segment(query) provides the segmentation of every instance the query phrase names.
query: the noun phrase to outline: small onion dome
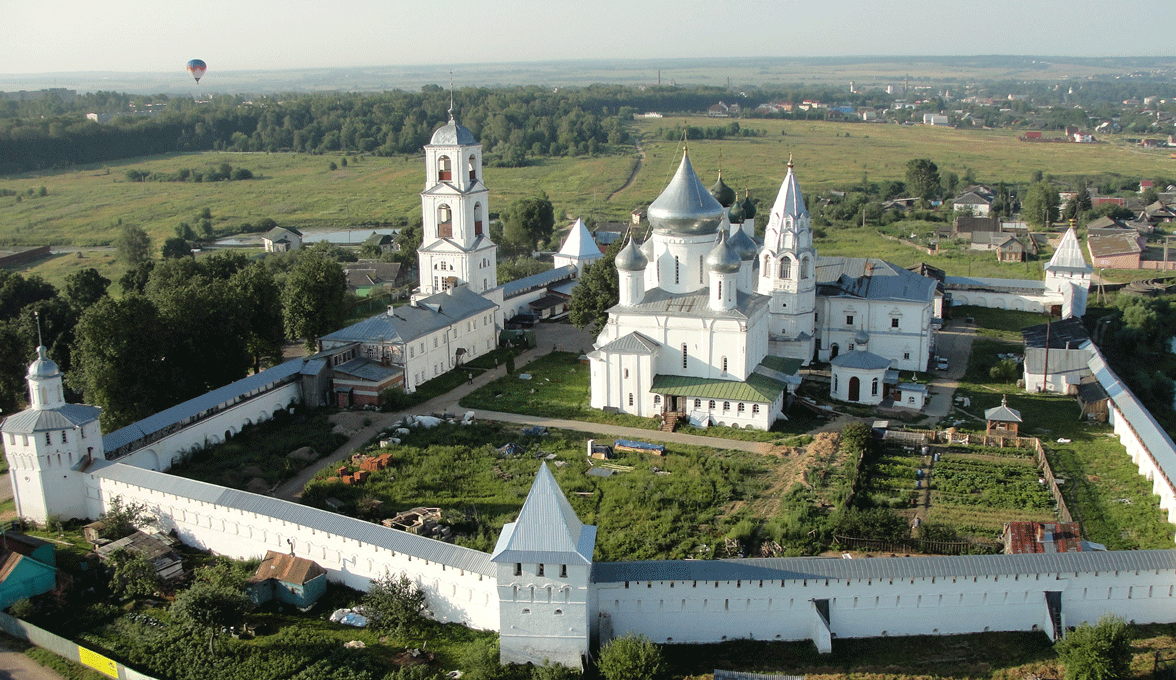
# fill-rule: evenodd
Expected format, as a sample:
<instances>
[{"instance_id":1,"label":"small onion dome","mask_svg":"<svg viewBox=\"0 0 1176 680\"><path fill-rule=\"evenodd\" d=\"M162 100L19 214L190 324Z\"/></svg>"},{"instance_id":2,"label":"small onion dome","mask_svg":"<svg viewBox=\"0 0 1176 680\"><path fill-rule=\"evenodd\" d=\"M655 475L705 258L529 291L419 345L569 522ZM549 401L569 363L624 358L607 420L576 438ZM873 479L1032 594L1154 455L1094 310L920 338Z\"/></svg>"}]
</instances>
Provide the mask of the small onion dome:
<instances>
[{"instance_id":1,"label":"small onion dome","mask_svg":"<svg viewBox=\"0 0 1176 680\"><path fill-rule=\"evenodd\" d=\"M42 378L40 379L59 377L60 373L58 365L53 361L47 357L47 349L43 346L37 348L38 354L38 358L30 365L28 373L28 378Z\"/></svg>"},{"instance_id":2,"label":"small onion dome","mask_svg":"<svg viewBox=\"0 0 1176 680\"><path fill-rule=\"evenodd\" d=\"M472 133L465 127L457 123L451 115L447 124L437 129L433 134L429 145L474 145L477 143Z\"/></svg>"},{"instance_id":3,"label":"small onion dome","mask_svg":"<svg viewBox=\"0 0 1176 680\"><path fill-rule=\"evenodd\" d=\"M692 236L716 234L726 210L710 194L696 175L689 160L688 155L684 153L676 173L662 193L647 208L647 218L656 233L674 236Z\"/></svg>"},{"instance_id":4,"label":"small onion dome","mask_svg":"<svg viewBox=\"0 0 1176 680\"><path fill-rule=\"evenodd\" d=\"M745 191L745 198L742 204L744 219L751 219L755 217L756 213L756 206Z\"/></svg>"},{"instance_id":5,"label":"small onion dome","mask_svg":"<svg viewBox=\"0 0 1176 680\"><path fill-rule=\"evenodd\" d=\"M737 199L730 207L728 211L728 218L731 224L734 225L741 224L744 220L744 213L742 209L742 204Z\"/></svg>"},{"instance_id":6,"label":"small onion dome","mask_svg":"<svg viewBox=\"0 0 1176 680\"><path fill-rule=\"evenodd\" d=\"M615 266L620 271L628 271L635 272L644 270L649 262L636 245L632 237L630 237L627 244L618 254L615 259Z\"/></svg>"},{"instance_id":7,"label":"small onion dome","mask_svg":"<svg viewBox=\"0 0 1176 680\"><path fill-rule=\"evenodd\" d=\"M710 252L706 258L706 264L709 269L721 273L735 273L739 271L741 264L741 258L735 251L730 248L726 238L726 233L725 231L720 234L720 240Z\"/></svg>"},{"instance_id":8,"label":"small onion dome","mask_svg":"<svg viewBox=\"0 0 1176 680\"><path fill-rule=\"evenodd\" d=\"M758 252L758 246L752 238L745 233L742 229L736 228L731 236L727 241L727 245L738 254L741 260L746 261L754 260Z\"/></svg>"},{"instance_id":9,"label":"small onion dome","mask_svg":"<svg viewBox=\"0 0 1176 680\"><path fill-rule=\"evenodd\" d=\"M652 261L654 258L654 247L652 239L647 237L643 243L639 247L640 252L644 255L647 261Z\"/></svg>"},{"instance_id":10,"label":"small onion dome","mask_svg":"<svg viewBox=\"0 0 1176 680\"><path fill-rule=\"evenodd\" d=\"M734 190L727 186L722 179L720 170L717 181L709 190L712 197L717 201L725 208L731 207L737 200L737 195Z\"/></svg>"},{"instance_id":11,"label":"small onion dome","mask_svg":"<svg viewBox=\"0 0 1176 680\"><path fill-rule=\"evenodd\" d=\"M866 345L869 341L869 335L863 330L859 330L854 336L854 341L856 346Z\"/></svg>"}]
</instances>

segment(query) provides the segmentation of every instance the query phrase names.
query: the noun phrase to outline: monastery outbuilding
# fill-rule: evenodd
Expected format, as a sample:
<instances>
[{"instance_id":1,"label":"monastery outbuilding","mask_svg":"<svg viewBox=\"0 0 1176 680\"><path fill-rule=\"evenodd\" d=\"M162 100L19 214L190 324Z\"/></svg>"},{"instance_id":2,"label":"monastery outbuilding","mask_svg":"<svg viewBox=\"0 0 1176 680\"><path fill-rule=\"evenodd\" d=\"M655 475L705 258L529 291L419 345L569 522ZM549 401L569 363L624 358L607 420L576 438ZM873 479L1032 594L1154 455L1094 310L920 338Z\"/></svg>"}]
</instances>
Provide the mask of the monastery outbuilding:
<instances>
[{"instance_id":1,"label":"monastery outbuilding","mask_svg":"<svg viewBox=\"0 0 1176 680\"><path fill-rule=\"evenodd\" d=\"M1112 613L1135 623L1176 622L1176 551L1086 551L1005 555L879 559L799 558L594 562L596 528L581 521L554 473L541 463L518 518L505 526L491 554L295 503L164 473L185 451L231 437L243 428L301 404L315 406L331 398L333 371L352 381L353 399L390 377L376 366L400 373L406 390L490 349L507 310L576 279L578 261L502 287L495 281L495 246L484 231L487 207L479 144L451 118L426 148L421 286L412 306L396 308L324 338L322 352L275 366L102 436L96 407L65 403L61 372L42 346L28 371L29 409L7 417L0 428L18 515L34 521L98 517L115 502L142 503L162 528L188 545L236 558L267 557L273 568L259 573L259 584L280 573L302 603L324 578L361 590L385 574L404 574L422 590L433 618L499 632L501 660L581 666L598 646L625 634L645 634L657 643L715 643L730 639L811 640L820 652L831 652L833 639L1037 630L1056 640L1066 628ZM720 181L710 193L702 187L685 153L676 174L647 212L654 234L640 245L631 237L616 259L621 295L589 356L593 406L642 415L686 415L706 421L767 429L780 414L804 363L829 360L845 401L871 402L885 393L892 371L925 369L931 350L935 281L874 259L816 257L807 213L791 163L772 209L763 245L751 239L748 211ZM1109 395L1108 417L1173 520L1176 448L1090 346L1090 370ZM1048 277L1069 281L1048 294L1075 309L1084 304L1089 270L1079 253L1062 256ZM986 414L994 422L1010 423L1003 406ZM567 255L586 253L573 243Z\"/></svg>"}]
</instances>

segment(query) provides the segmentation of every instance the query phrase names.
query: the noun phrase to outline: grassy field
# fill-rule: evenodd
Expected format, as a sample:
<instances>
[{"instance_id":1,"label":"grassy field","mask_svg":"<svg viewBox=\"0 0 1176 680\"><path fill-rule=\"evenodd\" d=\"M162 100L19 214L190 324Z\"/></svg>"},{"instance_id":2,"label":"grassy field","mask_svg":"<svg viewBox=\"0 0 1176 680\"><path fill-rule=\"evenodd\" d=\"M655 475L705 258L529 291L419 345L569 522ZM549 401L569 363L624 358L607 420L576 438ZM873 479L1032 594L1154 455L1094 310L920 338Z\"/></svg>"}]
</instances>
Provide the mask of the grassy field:
<instances>
[{"instance_id":1,"label":"grassy field","mask_svg":"<svg viewBox=\"0 0 1176 680\"><path fill-rule=\"evenodd\" d=\"M743 119L738 122L743 128L765 131L762 137L689 141L692 164L706 185L711 185L721 164L725 183L739 191L749 188L752 197L771 203L784 177L790 152L802 190L808 195L860 181L865 172L871 181L903 180L906 162L913 158L931 158L943 173L951 171L961 176L970 168L980 182L1028 182L1035 169L1061 178L1100 173L1117 173L1127 178L1172 172L1176 165L1166 152L1140 150L1114 140L1105 144L1035 144L1020 142L1014 130L960 130L929 126ZM650 200L662 190L681 158L682 142L665 140L658 132L682 124L683 119L646 119L636 123L647 154L645 165L636 182L617 197L618 202L638 203ZM731 121L693 118L684 121L694 126L725 125Z\"/></svg>"},{"instance_id":2,"label":"grassy field","mask_svg":"<svg viewBox=\"0 0 1176 680\"><path fill-rule=\"evenodd\" d=\"M296 154L234 153L213 152L196 154L177 154L112 162L103 166L86 166L50 173L0 177L0 188L18 191L45 186L49 195L0 199L0 245L63 245L90 246L111 244L123 224L141 225L160 246L180 220L192 224L203 207L211 209L215 228L223 230L269 217L281 224L301 228L331 228L397 222L419 214L424 177L423 156L368 157L331 172L327 166L339 157ZM491 192L490 211L499 211L515 199L547 191L560 213L587 214L594 200L602 200L626 180L635 161L628 154L581 159L568 158L538 159L524 169L485 168L485 181ZM129 169L170 174L181 168L201 168L222 163L249 169L256 175L254 180L210 183L166 182L130 182L125 175Z\"/></svg>"}]
</instances>

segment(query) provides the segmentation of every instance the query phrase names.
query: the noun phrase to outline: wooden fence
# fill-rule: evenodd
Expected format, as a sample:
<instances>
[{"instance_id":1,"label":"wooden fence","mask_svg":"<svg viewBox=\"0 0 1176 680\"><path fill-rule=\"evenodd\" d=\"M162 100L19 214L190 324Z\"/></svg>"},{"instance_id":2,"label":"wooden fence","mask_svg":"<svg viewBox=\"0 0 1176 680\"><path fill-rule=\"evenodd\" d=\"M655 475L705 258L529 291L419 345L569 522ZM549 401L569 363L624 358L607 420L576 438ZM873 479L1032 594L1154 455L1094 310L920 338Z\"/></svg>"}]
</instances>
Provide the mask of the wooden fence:
<instances>
[{"instance_id":1,"label":"wooden fence","mask_svg":"<svg viewBox=\"0 0 1176 680\"><path fill-rule=\"evenodd\" d=\"M941 555L991 554L1003 551L1003 545L995 542L935 541L912 538L893 541L835 535L835 541L844 548L872 552L882 552L895 553L912 552Z\"/></svg>"}]
</instances>

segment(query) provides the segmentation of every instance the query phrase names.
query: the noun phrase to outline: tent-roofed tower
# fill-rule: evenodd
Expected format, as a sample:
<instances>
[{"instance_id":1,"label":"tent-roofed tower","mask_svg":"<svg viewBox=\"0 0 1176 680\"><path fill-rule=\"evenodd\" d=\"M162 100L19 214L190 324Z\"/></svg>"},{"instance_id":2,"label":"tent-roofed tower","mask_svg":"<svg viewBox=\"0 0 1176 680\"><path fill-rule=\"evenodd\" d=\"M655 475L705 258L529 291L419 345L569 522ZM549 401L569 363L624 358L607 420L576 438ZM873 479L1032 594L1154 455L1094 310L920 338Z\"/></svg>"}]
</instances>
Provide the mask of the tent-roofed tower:
<instances>
[{"instance_id":1,"label":"tent-roofed tower","mask_svg":"<svg viewBox=\"0 0 1176 680\"><path fill-rule=\"evenodd\" d=\"M571 226L559 252L553 258L555 268L572 265L577 267L577 277L582 276L584 268L593 261L600 259L603 255L581 218L577 218Z\"/></svg>"},{"instance_id":2,"label":"tent-roofed tower","mask_svg":"<svg viewBox=\"0 0 1176 680\"><path fill-rule=\"evenodd\" d=\"M474 292L481 293L496 287L496 246L488 237L488 191L482 179L482 149L468 129L456 122L451 111L449 121L434 132L429 144L424 147L426 160L426 184L422 196L422 245L418 250L420 296L428 296L464 283Z\"/></svg>"},{"instance_id":3,"label":"tent-roofed tower","mask_svg":"<svg viewBox=\"0 0 1176 680\"><path fill-rule=\"evenodd\" d=\"M1072 226L1064 234L1055 252L1045 267L1045 283L1047 288L1062 294L1063 302L1060 309L1053 310L1063 318L1080 317L1085 314L1090 283L1093 269L1086 261L1075 231Z\"/></svg>"},{"instance_id":4,"label":"tent-roofed tower","mask_svg":"<svg viewBox=\"0 0 1176 680\"><path fill-rule=\"evenodd\" d=\"M81 471L93 459L105 458L99 421L100 409L93 406L65 403L63 392L63 376L56 363L49 359L45 346L39 346L37 359L29 366L27 377L31 407L9 417L0 425L18 515L43 524L52 516L67 520L91 516L86 504L86 495Z\"/></svg>"},{"instance_id":5,"label":"tent-roofed tower","mask_svg":"<svg viewBox=\"0 0 1176 680\"><path fill-rule=\"evenodd\" d=\"M544 462L540 468L516 521L505 525L490 559L496 564L500 607L500 659L502 663L534 663L540 666L545 660L571 667L579 667L588 651L589 627L589 587L596 528L581 522Z\"/></svg>"},{"instance_id":6,"label":"tent-roofed tower","mask_svg":"<svg viewBox=\"0 0 1176 680\"><path fill-rule=\"evenodd\" d=\"M809 217L790 156L786 175L770 212L759 263L758 292L770 296L770 337L772 354L809 362L813 358L816 297L816 254Z\"/></svg>"}]
</instances>

